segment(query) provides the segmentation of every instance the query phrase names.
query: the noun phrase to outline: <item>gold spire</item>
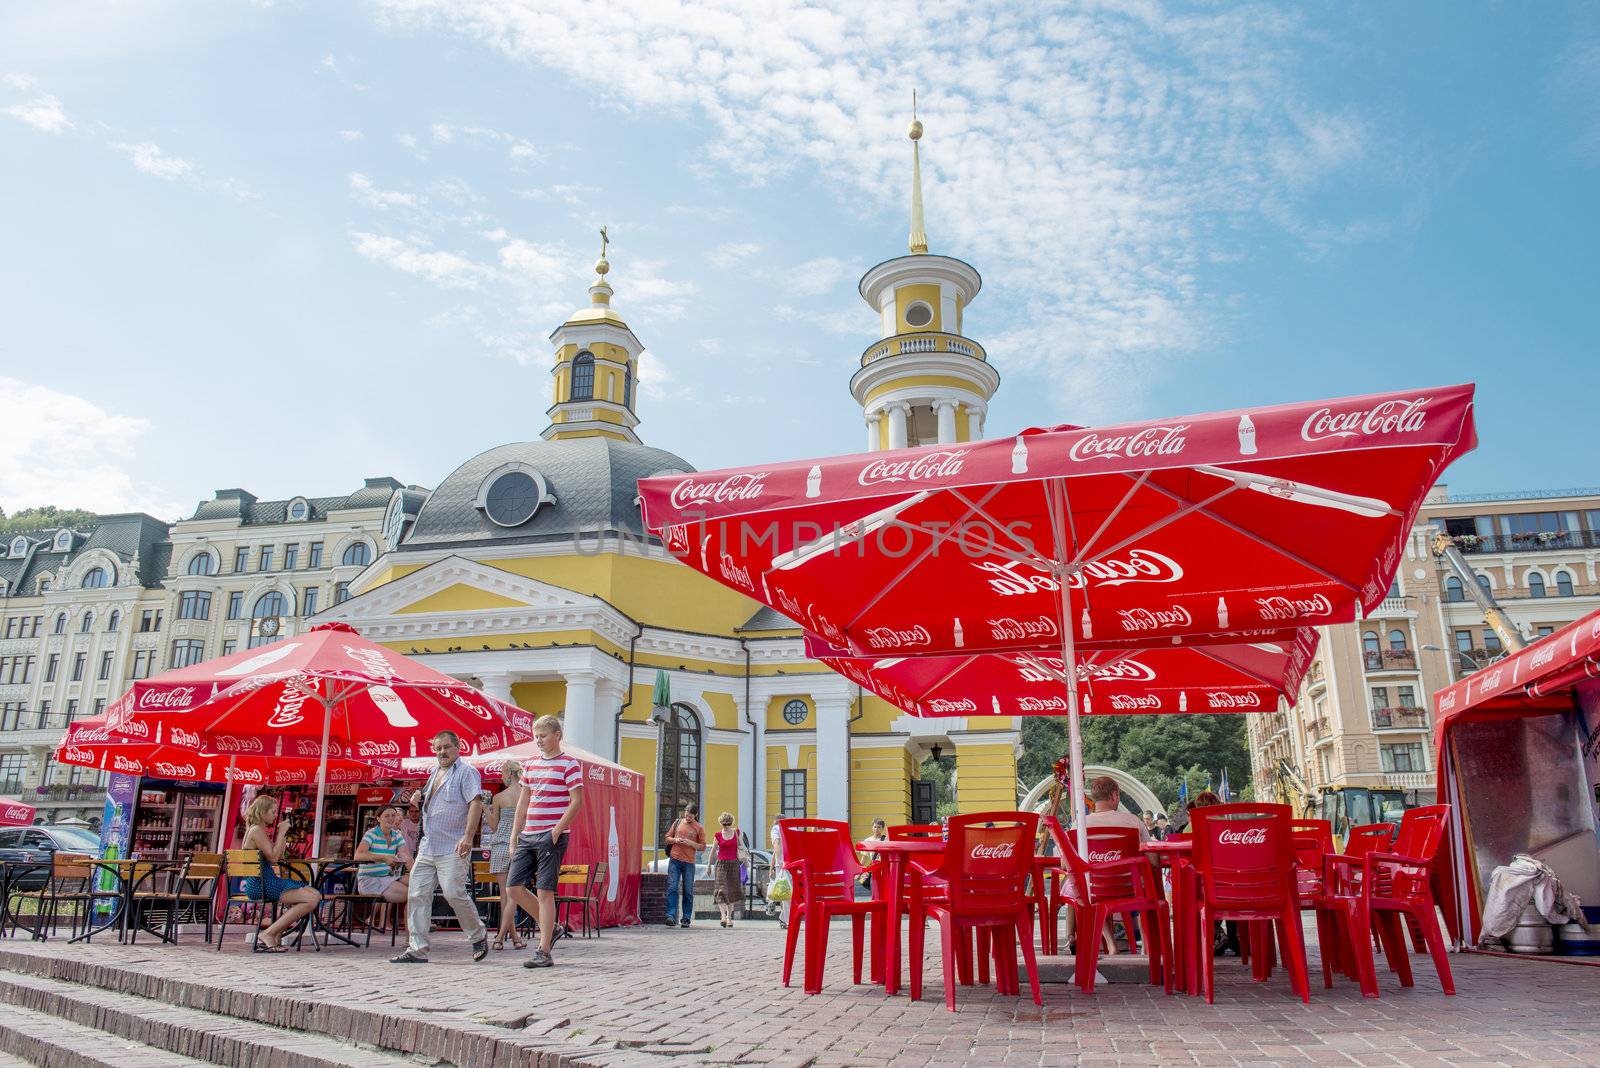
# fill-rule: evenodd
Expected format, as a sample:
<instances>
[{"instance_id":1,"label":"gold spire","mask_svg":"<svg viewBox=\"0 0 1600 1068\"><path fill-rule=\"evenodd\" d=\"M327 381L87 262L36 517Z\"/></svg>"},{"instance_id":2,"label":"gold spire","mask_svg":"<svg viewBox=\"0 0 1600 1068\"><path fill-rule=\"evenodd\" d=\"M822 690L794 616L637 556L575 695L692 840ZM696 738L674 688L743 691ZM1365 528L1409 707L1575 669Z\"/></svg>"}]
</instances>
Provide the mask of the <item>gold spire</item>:
<instances>
[{"instance_id":1,"label":"gold spire","mask_svg":"<svg viewBox=\"0 0 1600 1068\"><path fill-rule=\"evenodd\" d=\"M909 238L909 251L914 254L926 254L928 250L927 239L924 223L919 143L923 133L923 127L916 117L916 91L913 89L913 119L908 130L908 135L913 145L913 177L911 211L911 226Z\"/></svg>"},{"instance_id":2,"label":"gold spire","mask_svg":"<svg viewBox=\"0 0 1600 1068\"><path fill-rule=\"evenodd\" d=\"M609 242L608 227L601 225L599 232L602 239L602 248L600 256L595 265L597 277L589 289L593 306L608 306L613 291L606 279L610 268L606 255Z\"/></svg>"}]
</instances>

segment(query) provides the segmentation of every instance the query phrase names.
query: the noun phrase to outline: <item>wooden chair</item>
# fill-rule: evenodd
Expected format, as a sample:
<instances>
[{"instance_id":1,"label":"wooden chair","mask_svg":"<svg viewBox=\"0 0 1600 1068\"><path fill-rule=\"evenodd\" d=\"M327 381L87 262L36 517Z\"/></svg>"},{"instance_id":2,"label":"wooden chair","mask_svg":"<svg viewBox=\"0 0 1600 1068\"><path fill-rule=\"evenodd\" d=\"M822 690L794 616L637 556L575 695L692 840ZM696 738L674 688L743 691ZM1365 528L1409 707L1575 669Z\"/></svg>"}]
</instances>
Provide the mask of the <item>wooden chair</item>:
<instances>
[{"instance_id":1,"label":"wooden chair","mask_svg":"<svg viewBox=\"0 0 1600 1068\"><path fill-rule=\"evenodd\" d=\"M130 875L129 914L126 918L131 942L135 942L140 929L157 934L165 941L175 943L179 924L187 913L198 911L203 914L207 943L212 939L212 904L223 869L223 856L215 853L196 853L182 861L135 864ZM163 928L159 932L145 924L151 911L164 914Z\"/></svg>"},{"instance_id":2,"label":"wooden chair","mask_svg":"<svg viewBox=\"0 0 1600 1068\"><path fill-rule=\"evenodd\" d=\"M14 933L22 926L19 904L34 902L32 939L42 941L48 939L47 930L53 933L59 922L60 912L64 905L71 910L71 937L78 937L80 924L92 925L94 906L99 900L116 900L118 892L94 890L94 868L87 854L58 852L51 857L49 879L37 889L12 891L7 910L10 914Z\"/></svg>"},{"instance_id":3,"label":"wooden chair","mask_svg":"<svg viewBox=\"0 0 1600 1068\"><path fill-rule=\"evenodd\" d=\"M241 913L240 923L247 924L252 923L252 910L256 929L275 920L280 910L278 903L265 901L261 896L253 896L245 892L243 882L248 879L260 879L261 871L259 851L252 849L230 849L225 852L222 876L226 888L220 925L217 935L217 950L221 950L233 906L239 906ZM296 936L297 946L304 930L303 924Z\"/></svg>"},{"instance_id":4,"label":"wooden chair","mask_svg":"<svg viewBox=\"0 0 1600 1068\"><path fill-rule=\"evenodd\" d=\"M584 938L588 938L592 929L595 936L599 936L599 907L598 888L604 884L608 873L607 861L599 861L591 869L589 865L563 865L557 891L556 902L557 916L561 917L563 906L566 910L566 928L569 935L571 930L571 913L573 906L579 909L580 927ZM561 886L582 883L581 893L562 893Z\"/></svg>"},{"instance_id":5,"label":"wooden chair","mask_svg":"<svg viewBox=\"0 0 1600 1068\"><path fill-rule=\"evenodd\" d=\"M322 907L328 911L322 923L331 930L342 931L347 938L353 936L358 923L365 933L364 945L370 946L371 936L375 928L380 935L386 931L391 934L391 947L396 944L399 927L399 918L405 909L381 896L361 892L359 888L359 870L366 862L347 861L328 864L321 872L318 889L322 896ZM361 907L365 905L365 918L359 918ZM339 924L341 909L344 923Z\"/></svg>"}]
</instances>

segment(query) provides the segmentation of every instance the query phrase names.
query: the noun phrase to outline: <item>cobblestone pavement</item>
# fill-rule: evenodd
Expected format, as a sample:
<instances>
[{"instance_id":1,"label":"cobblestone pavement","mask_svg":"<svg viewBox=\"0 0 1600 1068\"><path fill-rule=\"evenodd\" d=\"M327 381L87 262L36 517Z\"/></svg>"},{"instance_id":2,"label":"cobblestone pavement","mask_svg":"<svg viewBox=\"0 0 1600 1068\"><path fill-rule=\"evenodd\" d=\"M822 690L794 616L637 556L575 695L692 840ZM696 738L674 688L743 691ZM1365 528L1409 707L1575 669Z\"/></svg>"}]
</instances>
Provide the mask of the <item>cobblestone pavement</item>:
<instances>
[{"instance_id":1,"label":"cobblestone pavement","mask_svg":"<svg viewBox=\"0 0 1600 1068\"><path fill-rule=\"evenodd\" d=\"M711 924L680 931L657 927L607 932L601 939L560 943L554 970L524 971L525 952L501 951L474 965L459 935L441 934L429 966L389 965L389 946L252 956L232 936L221 953L194 938L176 946L0 942L0 969L58 969L67 961L111 966L223 989L254 990L315 1005L359 1006L405 1022L421 1020L478 1031L497 1028L528 1039L617 1051L584 1064L941 1065L1331 1065L1600 1064L1600 969L1465 955L1453 956L1459 995L1445 998L1424 958L1416 958L1417 986L1404 992L1392 976L1383 975L1381 1000L1365 1001L1342 979L1331 992L1321 989L1314 960L1312 1004L1292 999L1282 970L1268 984L1253 984L1232 957L1220 962L1215 1006L1144 985L1102 985L1089 997L1059 982L1046 985L1044 1008L982 988L959 988L956 1014L944 1009L936 939L932 940L924 1002L850 983L848 927L834 927L824 994L808 997L795 987L780 987L781 933L771 924L751 924L728 931Z\"/></svg>"}]
</instances>

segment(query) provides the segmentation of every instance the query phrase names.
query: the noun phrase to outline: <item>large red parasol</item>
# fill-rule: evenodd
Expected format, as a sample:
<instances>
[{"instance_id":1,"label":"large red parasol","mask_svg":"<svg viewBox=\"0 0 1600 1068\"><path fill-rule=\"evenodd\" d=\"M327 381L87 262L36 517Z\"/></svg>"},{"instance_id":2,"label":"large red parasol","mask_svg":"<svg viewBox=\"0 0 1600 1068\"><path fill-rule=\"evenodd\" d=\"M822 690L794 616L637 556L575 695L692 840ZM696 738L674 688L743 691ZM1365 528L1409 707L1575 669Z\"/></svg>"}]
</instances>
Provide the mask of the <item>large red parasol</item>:
<instances>
[{"instance_id":1,"label":"large red parasol","mask_svg":"<svg viewBox=\"0 0 1600 1068\"><path fill-rule=\"evenodd\" d=\"M432 736L445 729L460 737L463 754L498 749L531 738L533 717L466 684L364 639L348 625L333 623L314 627L310 633L134 682L130 699L107 711L110 731L127 737L221 755L313 758L325 767L330 759L346 758L366 762L401 759L425 752ZM319 850L322 797L320 789L313 851Z\"/></svg>"},{"instance_id":2,"label":"large red parasol","mask_svg":"<svg viewBox=\"0 0 1600 1068\"><path fill-rule=\"evenodd\" d=\"M1026 431L1014 438L652 478L639 483L647 527L661 533L670 551L694 568L773 607L857 656L917 656L1058 646L1063 664L1075 665L1077 649L1284 639L1284 628L1350 621L1385 597L1424 495L1451 461L1475 446L1471 385L1192 416L1113 427ZM1065 671L1076 809L1082 796L1077 672Z\"/></svg>"}]
</instances>

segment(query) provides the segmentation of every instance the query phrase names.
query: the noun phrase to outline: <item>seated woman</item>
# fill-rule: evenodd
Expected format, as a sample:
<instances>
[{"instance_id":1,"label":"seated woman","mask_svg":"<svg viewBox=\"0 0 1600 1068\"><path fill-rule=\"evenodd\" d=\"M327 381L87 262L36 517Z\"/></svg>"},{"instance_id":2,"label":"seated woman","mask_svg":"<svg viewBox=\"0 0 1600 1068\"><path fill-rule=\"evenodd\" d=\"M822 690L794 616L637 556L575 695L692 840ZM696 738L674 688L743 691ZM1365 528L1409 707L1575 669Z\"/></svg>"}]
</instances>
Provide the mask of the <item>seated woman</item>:
<instances>
[{"instance_id":1,"label":"seated woman","mask_svg":"<svg viewBox=\"0 0 1600 1068\"><path fill-rule=\"evenodd\" d=\"M279 798L263 794L252 802L246 812L247 829L243 842L243 847L258 850L260 875L243 879L242 889L250 897L280 905L280 915L270 926L259 932L253 947L255 952L283 952L287 949L281 944L284 933L299 923L321 903L321 894L302 881L281 877L277 869L286 851L285 836L289 827L288 822L279 820ZM277 827L275 835L268 832L275 823Z\"/></svg>"},{"instance_id":2,"label":"seated woman","mask_svg":"<svg viewBox=\"0 0 1600 1068\"><path fill-rule=\"evenodd\" d=\"M390 903L405 903L409 886L401 876L403 868L411 863L413 858L400 830L401 812L398 806L390 805L380 811L377 824L366 832L355 850L354 859L362 863L357 873L357 888L360 893L381 898Z\"/></svg>"}]
</instances>

